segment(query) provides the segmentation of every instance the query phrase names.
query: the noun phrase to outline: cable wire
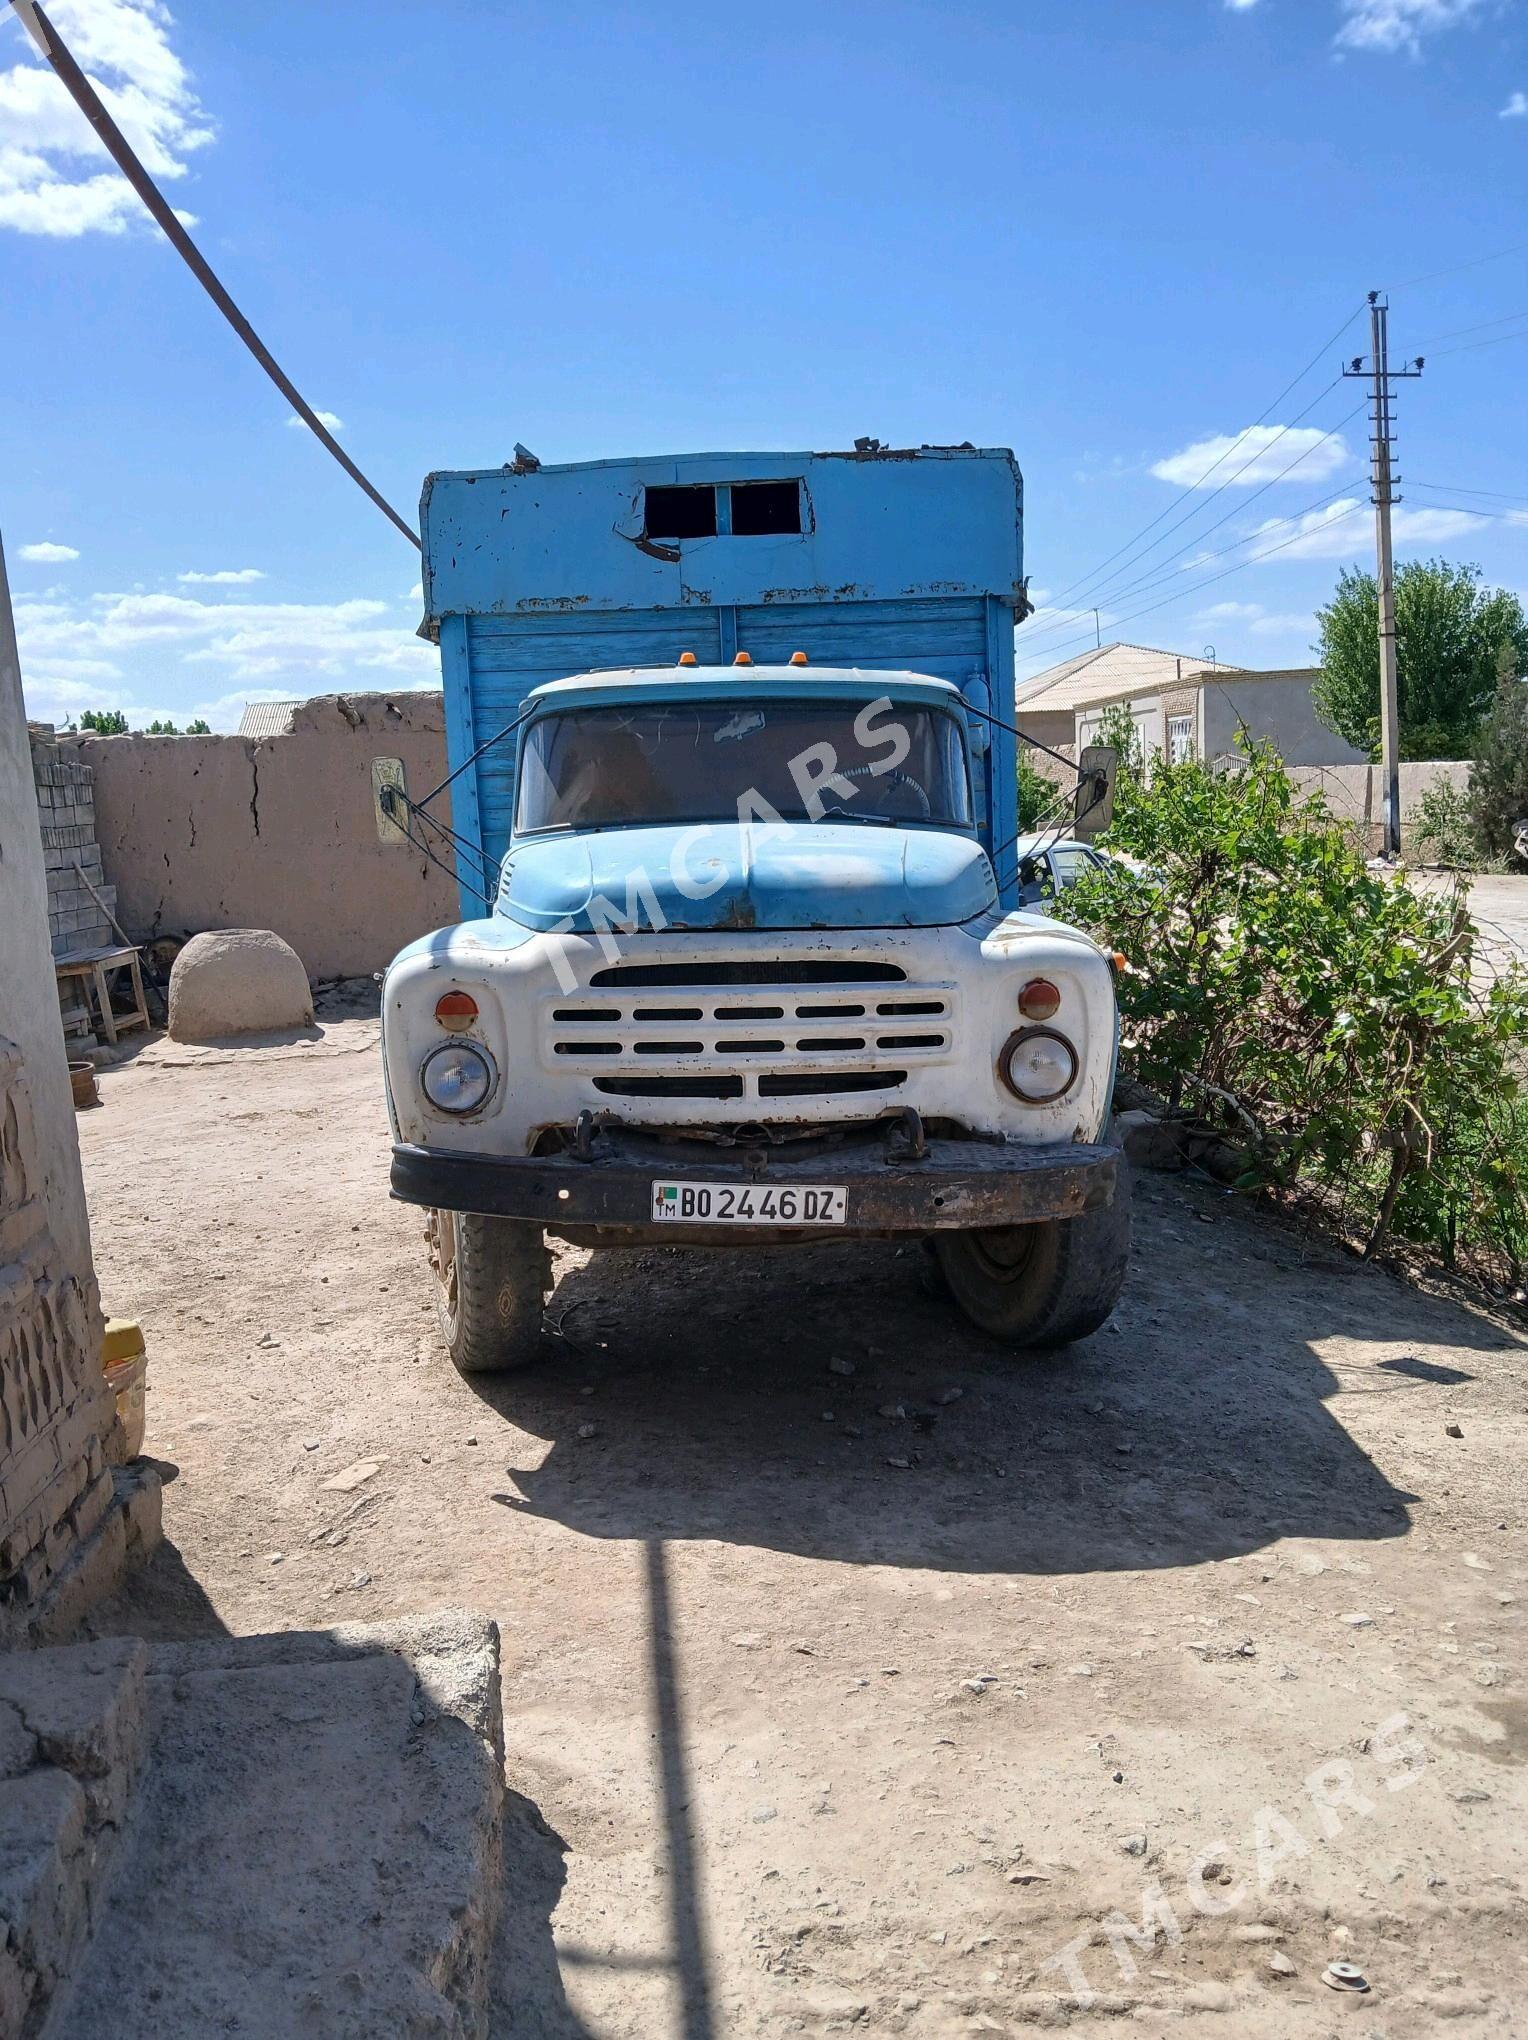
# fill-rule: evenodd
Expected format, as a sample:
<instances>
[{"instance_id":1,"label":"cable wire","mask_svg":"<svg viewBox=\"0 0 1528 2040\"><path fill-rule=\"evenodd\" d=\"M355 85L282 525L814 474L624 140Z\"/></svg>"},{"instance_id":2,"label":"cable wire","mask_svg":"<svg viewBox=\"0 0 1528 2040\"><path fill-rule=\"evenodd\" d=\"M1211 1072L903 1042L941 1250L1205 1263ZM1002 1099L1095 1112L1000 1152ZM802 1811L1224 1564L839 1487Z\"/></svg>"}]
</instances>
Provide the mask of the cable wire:
<instances>
[{"instance_id":1,"label":"cable wire","mask_svg":"<svg viewBox=\"0 0 1528 2040\"><path fill-rule=\"evenodd\" d=\"M1311 371L1367 306L1367 300L1348 315L1299 372L1270 403L1259 417L1236 438L1200 476L1094 569L1075 580L1052 599L1058 603L1084 584L1093 581L1123 553L1129 550L1187 497L1195 494L1220 464L1232 456L1248 435L1259 427Z\"/></svg>"},{"instance_id":2,"label":"cable wire","mask_svg":"<svg viewBox=\"0 0 1528 2040\"><path fill-rule=\"evenodd\" d=\"M1178 594L1187 595L1197 592L1220 581L1254 563L1272 556L1310 535L1303 531L1299 531L1279 543L1252 554L1243 560L1201 581L1190 584L1161 601L1129 613L1124 617L1115 619L1116 623L1129 622L1140 616L1152 613L1178 599ZM1305 511L1294 513L1295 517L1303 518L1341 493L1341 489L1333 491L1328 497L1308 507ZM1066 647L1065 643L1051 648L1053 653L1064 651ZM1083 633L1072 643L1085 643L1087 633Z\"/></svg>"},{"instance_id":3,"label":"cable wire","mask_svg":"<svg viewBox=\"0 0 1528 2040\"><path fill-rule=\"evenodd\" d=\"M1174 531L1193 520L1221 494L1268 454L1277 443L1300 423L1343 379L1339 376L1329 384L1267 442L1251 454L1248 459L1174 522L1155 540L1134 552L1121 568L1085 590L1089 594L1102 594L1118 574L1157 548ZM1200 487L1196 482L1187 493L1194 493ZM1186 546L1180 546L1176 551L1185 550Z\"/></svg>"},{"instance_id":4,"label":"cable wire","mask_svg":"<svg viewBox=\"0 0 1528 2040\"><path fill-rule=\"evenodd\" d=\"M1242 513L1263 494L1284 479L1364 410L1368 401L1367 397L1278 473L1236 504L1213 523L1195 534L1135 581L1113 591L1112 601L1120 602L1132 594L1152 589L1187 569L1183 567L1170 568L1169 563L1194 545L1200 543L1232 518ZM1034 632L1025 634L1018 642L1030 645L1042 642L1049 633L1066 628L1071 619L1040 626ZM1204 556L1194 564L1205 564L1249 541L1243 538L1234 545ZM1288 520L1274 520L1274 524Z\"/></svg>"}]
</instances>

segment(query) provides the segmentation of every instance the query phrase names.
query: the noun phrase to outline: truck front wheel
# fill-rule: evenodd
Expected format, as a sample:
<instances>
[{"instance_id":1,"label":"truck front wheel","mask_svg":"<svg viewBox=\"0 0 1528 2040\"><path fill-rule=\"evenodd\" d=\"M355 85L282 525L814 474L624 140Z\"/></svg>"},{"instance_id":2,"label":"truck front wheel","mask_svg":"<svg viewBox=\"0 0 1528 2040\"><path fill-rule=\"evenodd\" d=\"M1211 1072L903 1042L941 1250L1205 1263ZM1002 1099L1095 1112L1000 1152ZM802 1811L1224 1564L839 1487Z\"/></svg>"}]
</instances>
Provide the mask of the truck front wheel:
<instances>
[{"instance_id":1,"label":"truck front wheel","mask_svg":"<svg viewBox=\"0 0 1528 2040\"><path fill-rule=\"evenodd\" d=\"M951 1294L966 1316L982 1330L1013 1345L1031 1348L1057 1347L1098 1331L1114 1310L1124 1285L1131 1243L1130 1181L1122 1160L1112 1205L1069 1220L1054 1220L1003 1228L935 1233L934 1252Z\"/></svg>"},{"instance_id":2,"label":"truck front wheel","mask_svg":"<svg viewBox=\"0 0 1528 2040\"><path fill-rule=\"evenodd\" d=\"M431 1210L427 1228L431 1262L436 1279L436 1309L441 1332L455 1367L465 1375L503 1373L525 1368L536 1358L540 1342L544 1298L551 1286L550 1260L540 1225L471 1213Z\"/></svg>"}]
</instances>

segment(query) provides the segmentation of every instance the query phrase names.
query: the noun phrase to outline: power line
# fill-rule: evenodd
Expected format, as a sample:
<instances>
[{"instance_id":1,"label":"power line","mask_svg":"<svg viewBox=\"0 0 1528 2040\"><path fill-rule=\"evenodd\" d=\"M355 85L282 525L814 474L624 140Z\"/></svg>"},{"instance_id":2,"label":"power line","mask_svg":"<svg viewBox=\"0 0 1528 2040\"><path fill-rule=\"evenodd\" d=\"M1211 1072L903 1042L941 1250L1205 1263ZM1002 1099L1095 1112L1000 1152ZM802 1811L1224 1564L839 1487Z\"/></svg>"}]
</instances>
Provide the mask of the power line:
<instances>
[{"instance_id":1,"label":"power line","mask_svg":"<svg viewBox=\"0 0 1528 2040\"><path fill-rule=\"evenodd\" d=\"M1076 579L1052 599L1058 603L1085 584L1097 579L1107 567L1132 547L1185 499L1198 491L1218 466L1231 457L1252 432L1256 431L1310 372L1365 308L1361 305L1351 312L1298 373L1270 403L1250 427L1245 428L1201 475L1095 568Z\"/></svg>"},{"instance_id":2,"label":"power line","mask_svg":"<svg viewBox=\"0 0 1528 2040\"><path fill-rule=\"evenodd\" d=\"M155 221L249 351L330 454L399 531L418 549L421 539L351 459L278 364L192 240L183 224L164 198L36 0L10 0L13 7L40 53L48 62Z\"/></svg>"},{"instance_id":3,"label":"power line","mask_svg":"<svg viewBox=\"0 0 1528 2040\"><path fill-rule=\"evenodd\" d=\"M1186 596L1200 591L1251 565L1282 551L1311 535L1308 531L1300 530L1276 544L1253 554L1214 575L1189 585L1158 602L1128 613L1122 617L1113 620L1117 624L1133 621L1179 599L1179 594ZM1329 496L1301 512L1294 513L1286 522L1311 515L1315 509L1323 507L1341 493L1341 489L1332 491ZM1063 652L1069 647L1065 643L1051 648L1052 654ZM1086 632L1078 638L1071 640L1072 645L1086 643ZM1333 527L1353 512L1345 512L1342 519L1330 520ZM1037 707L1033 701L1024 703L1021 707ZM1354 504L1354 513L1361 506Z\"/></svg>"},{"instance_id":4,"label":"power line","mask_svg":"<svg viewBox=\"0 0 1528 2040\"><path fill-rule=\"evenodd\" d=\"M1414 287L1519 254L1528 253L1528 242L1432 271L1422 275L1403 279L1391 287L1397 290Z\"/></svg>"},{"instance_id":5,"label":"power line","mask_svg":"<svg viewBox=\"0 0 1528 2040\"><path fill-rule=\"evenodd\" d=\"M1515 320L1528 318L1528 308L1463 327L1449 330L1436 336L1433 342L1425 344L1421 351L1425 354L1433 351L1437 343L1441 341L1488 330L1493 327L1510 323Z\"/></svg>"},{"instance_id":6,"label":"power line","mask_svg":"<svg viewBox=\"0 0 1528 2040\"><path fill-rule=\"evenodd\" d=\"M1420 481L1412 481L1410 487L1424 489L1432 493L1476 495L1517 504L1528 502L1528 497L1508 492L1468 487L1464 485L1435 485Z\"/></svg>"},{"instance_id":7,"label":"power line","mask_svg":"<svg viewBox=\"0 0 1528 2040\"><path fill-rule=\"evenodd\" d=\"M1528 521L1528 514L1523 511L1490 511L1460 504L1442 503L1430 503L1424 506L1427 510L1450 511L1480 519L1498 520L1521 525Z\"/></svg>"},{"instance_id":8,"label":"power line","mask_svg":"<svg viewBox=\"0 0 1528 2040\"><path fill-rule=\"evenodd\" d=\"M1114 591L1112 599L1117 602L1135 593L1144 592L1189 569L1183 567L1170 567L1168 563L1194 544L1199 544L1233 517L1243 513L1257 498L1284 479L1363 410L1364 402L1360 403L1276 474L1209 526L1200 531L1136 580ZM1039 627L1032 633L1026 633L1018 642L1030 645L1038 643L1054 630L1067 628L1071 618ZM1237 549L1249 540L1244 538L1193 563L1198 566ZM1343 484L1320 501L1329 501L1348 484ZM1274 525L1288 520L1274 520Z\"/></svg>"},{"instance_id":9,"label":"power line","mask_svg":"<svg viewBox=\"0 0 1528 2040\"><path fill-rule=\"evenodd\" d=\"M1139 549L1100 584L1089 587L1085 592L1099 595L1107 584L1159 546L1173 533L1202 513L1215 499L1259 462L1325 398L1341 379L1340 375L1329 384L1269 440L1205 496L1196 502L1158 537ZM1187 493L1193 494L1198 488L1196 483Z\"/></svg>"},{"instance_id":10,"label":"power line","mask_svg":"<svg viewBox=\"0 0 1528 2040\"><path fill-rule=\"evenodd\" d=\"M1489 339L1465 342L1458 346L1439 350L1428 357L1435 360L1448 357L1463 351L1472 351L1501 344L1508 341L1528 339L1528 327L1522 330L1496 336Z\"/></svg>"}]
</instances>

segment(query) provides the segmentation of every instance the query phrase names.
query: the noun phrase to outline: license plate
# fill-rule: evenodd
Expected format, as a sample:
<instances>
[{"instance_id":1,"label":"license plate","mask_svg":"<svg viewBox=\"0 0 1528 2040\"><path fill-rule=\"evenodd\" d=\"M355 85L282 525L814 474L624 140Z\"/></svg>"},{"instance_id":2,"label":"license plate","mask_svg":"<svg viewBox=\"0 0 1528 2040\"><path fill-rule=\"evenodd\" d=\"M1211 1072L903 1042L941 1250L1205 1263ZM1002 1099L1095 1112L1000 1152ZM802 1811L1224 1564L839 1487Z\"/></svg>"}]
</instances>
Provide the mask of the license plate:
<instances>
[{"instance_id":1,"label":"license plate","mask_svg":"<svg viewBox=\"0 0 1528 2040\"><path fill-rule=\"evenodd\" d=\"M788 1187L656 1180L652 1184L652 1216L655 1221L703 1224L843 1225L846 1218L846 1190L842 1187L794 1185Z\"/></svg>"}]
</instances>

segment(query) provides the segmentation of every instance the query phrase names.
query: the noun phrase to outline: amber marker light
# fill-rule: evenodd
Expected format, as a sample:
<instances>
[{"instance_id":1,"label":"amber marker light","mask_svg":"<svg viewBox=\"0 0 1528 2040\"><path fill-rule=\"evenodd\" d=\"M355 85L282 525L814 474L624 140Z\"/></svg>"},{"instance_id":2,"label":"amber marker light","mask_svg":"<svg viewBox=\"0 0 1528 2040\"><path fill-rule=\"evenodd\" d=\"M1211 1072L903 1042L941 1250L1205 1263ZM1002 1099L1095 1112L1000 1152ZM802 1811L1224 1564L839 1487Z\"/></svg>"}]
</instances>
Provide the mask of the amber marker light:
<instances>
[{"instance_id":1,"label":"amber marker light","mask_svg":"<svg viewBox=\"0 0 1528 2040\"><path fill-rule=\"evenodd\" d=\"M1036 978L1027 982L1020 990L1017 1001L1019 1011L1026 1018L1038 1021L1048 1020L1055 1015L1061 1003L1061 991L1051 982L1043 978Z\"/></svg>"},{"instance_id":2,"label":"amber marker light","mask_svg":"<svg viewBox=\"0 0 1528 2040\"><path fill-rule=\"evenodd\" d=\"M807 655L804 651L798 650L790 654L789 665L796 667L804 667L809 663Z\"/></svg>"},{"instance_id":3,"label":"amber marker light","mask_svg":"<svg viewBox=\"0 0 1528 2040\"><path fill-rule=\"evenodd\" d=\"M444 993L438 1000L435 1009L435 1017L439 1025L448 1032L457 1033L467 1030L478 1017L478 1008L474 999L462 990Z\"/></svg>"},{"instance_id":4,"label":"amber marker light","mask_svg":"<svg viewBox=\"0 0 1528 2040\"><path fill-rule=\"evenodd\" d=\"M683 667L695 667L698 663L697 655L692 651L687 650L680 653L677 664Z\"/></svg>"},{"instance_id":5,"label":"amber marker light","mask_svg":"<svg viewBox=\"0 0 1528 2040\"><path fill-rule=\"evenodd\" d=\"M751 666L753 662L751 654L745 651L739 651L735 656L733 662L734 666Z\"/></svg>"}]
</instances>

